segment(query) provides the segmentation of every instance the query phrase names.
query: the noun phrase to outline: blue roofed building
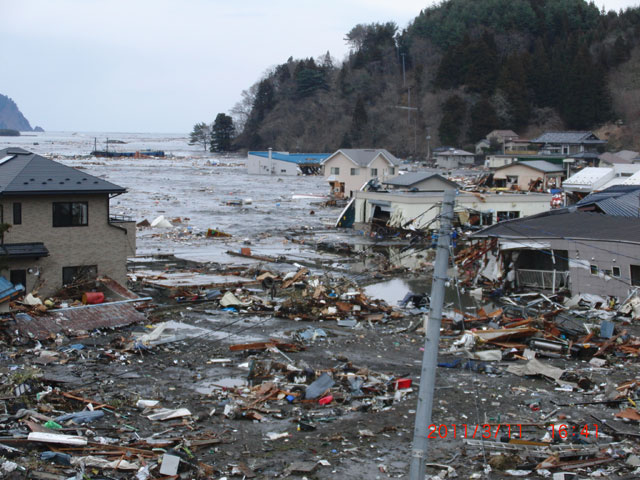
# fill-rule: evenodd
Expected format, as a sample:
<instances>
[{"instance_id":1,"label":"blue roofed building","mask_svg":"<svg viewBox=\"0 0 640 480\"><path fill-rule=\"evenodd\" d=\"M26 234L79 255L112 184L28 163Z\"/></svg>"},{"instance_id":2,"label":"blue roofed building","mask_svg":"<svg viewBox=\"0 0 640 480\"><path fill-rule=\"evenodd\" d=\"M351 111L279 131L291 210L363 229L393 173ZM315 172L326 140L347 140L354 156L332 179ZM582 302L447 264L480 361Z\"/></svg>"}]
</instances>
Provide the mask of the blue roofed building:
<instances>
[{"instance_id":1,"label":"blue roofed building","mask_svg":"<svg viewBox=\"0 0 640 480\"><path fill-rule=\"evenodd\" d=\"M322 170L322 162L331 155L328 153L299 153L277 152L270 149L267 151L252 151L248 152L246 164L249 174L276 175L313 175L320 174Z\"/></svg>"},{"instance_id":2,"label":"blue roofed building","mask_svg":"<svg viewBox=\"0 0 640 480\"><path fill-rule=\"evenodd\" d=\"M21 294L24 290L24 286L19 284L15 285L5 278L0 276L0 312L4 312L9 311L9 301Z\"/></svg>"}]
</instances>

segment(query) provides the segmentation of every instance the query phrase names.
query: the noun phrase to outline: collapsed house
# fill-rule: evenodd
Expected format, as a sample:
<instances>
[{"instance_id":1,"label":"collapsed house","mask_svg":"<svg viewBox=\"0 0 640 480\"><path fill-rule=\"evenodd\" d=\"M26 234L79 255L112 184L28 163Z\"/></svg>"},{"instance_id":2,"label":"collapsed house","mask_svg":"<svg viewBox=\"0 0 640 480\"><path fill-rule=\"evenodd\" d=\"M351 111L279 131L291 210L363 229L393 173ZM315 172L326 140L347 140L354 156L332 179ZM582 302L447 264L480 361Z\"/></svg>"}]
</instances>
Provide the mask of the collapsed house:
<instances>
[{"instance_id":1,"label":"collapsed house","mask_svg":"<svg viewBox=\"0 0 640 480\"><path fill-rule=\"evenodd\" d=\"M640 286L640 218L603 215L598 213L574 212L564 209L549 212L525 218L508 221L491 226L471 235L471 239L480 241L476 248L483 248L480 274L493 281L503 279L519 288L541 289L554 292L566 289L574 295L589 294L616 298L622 301ZM492 250L485 247L488 240L493 241L497 252L497 261L493 261Z\"/></svg>"},{"instance_id":2,"label":"collapsed house","mask_svg":"<svg viewBox=\"0 0 640 480\"><path fill-rule=\"evenodd\" d=\"M442 199L442 190L426 192L386 192L362 191L355 194L355 219L354 228L365 229L380 226L403 229L420 230L434 230L438 228L437 217L439 213L438 207ZM552 195L540 193L520 194L522 193L486 194L459 192L456 196L456 215L461 225L484 226L505 220L537 214L549 210Z\"/></svg>"}]
</instances>

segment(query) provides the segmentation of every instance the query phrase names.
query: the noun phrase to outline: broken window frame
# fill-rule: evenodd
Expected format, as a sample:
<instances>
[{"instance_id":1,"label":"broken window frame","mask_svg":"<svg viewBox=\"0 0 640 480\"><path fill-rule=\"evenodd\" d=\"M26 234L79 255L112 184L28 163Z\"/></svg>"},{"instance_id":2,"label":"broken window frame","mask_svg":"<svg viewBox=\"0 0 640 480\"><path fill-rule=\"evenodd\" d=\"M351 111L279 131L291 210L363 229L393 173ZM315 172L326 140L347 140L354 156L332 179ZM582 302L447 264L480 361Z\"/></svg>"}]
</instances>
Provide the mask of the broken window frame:
<instances>
[{"instance_id":1,"label":"broken window frame","mask_svg":"<svg viewBox=\"0 0 640 480\"><path fill-rule=\"evenodd\" d=\"M53 202L52 213L53 227L65 227L88 226L88 202Z\"/></svg>"}]
</instances>

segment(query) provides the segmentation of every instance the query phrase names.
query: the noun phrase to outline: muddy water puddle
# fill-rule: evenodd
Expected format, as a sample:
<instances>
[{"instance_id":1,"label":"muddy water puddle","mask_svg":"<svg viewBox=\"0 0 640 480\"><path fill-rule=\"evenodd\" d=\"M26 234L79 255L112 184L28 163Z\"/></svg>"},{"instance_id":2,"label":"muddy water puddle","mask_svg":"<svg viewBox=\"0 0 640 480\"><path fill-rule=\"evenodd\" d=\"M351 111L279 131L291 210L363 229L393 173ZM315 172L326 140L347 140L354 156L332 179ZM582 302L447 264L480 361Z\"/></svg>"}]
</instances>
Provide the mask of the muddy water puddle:
<instances>
[{"instance_id":1,"label":"muddy water puddle","mask_svg":"<svg viewBox=\"0 0 640 480\"><path fill-rule=\"evenodd\" d=\"M409 293L416 295L430 295L432 285L430 276L426 276L421 278L408 279L404 278L397 278L369 285L364 288L365 294L373 298L384 300L388 305L397 306L402 299ZM483 300L472 296L462 289L460 291L453 286L445 288L445 305L460 309L464 309L467 313L472 313L476 310L482 307L492 309L493 305L483 301Z\"/></svg>"}]
</instances>

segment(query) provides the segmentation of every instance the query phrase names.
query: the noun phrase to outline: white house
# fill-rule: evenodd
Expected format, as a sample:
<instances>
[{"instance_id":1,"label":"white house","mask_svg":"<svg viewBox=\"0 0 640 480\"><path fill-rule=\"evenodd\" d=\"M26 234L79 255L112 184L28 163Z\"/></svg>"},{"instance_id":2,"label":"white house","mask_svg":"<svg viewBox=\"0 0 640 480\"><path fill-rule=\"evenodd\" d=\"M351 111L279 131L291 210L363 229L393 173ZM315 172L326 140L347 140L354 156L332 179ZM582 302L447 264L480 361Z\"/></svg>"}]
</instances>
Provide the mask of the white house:
<instances>
[{"instance_id":1,"label":"white house","mask_svg":"<svg viewBox=\"0 0 640 480\"><path fill-rule=\"evenodd\" d=\"M454 169L462 167L474 166L474 154L460 149L450 148L450 149L434 153L436 167L447 169Z\"/></svg>"},{"instance_id":2,"label":"white house","mask_svg":"<svg viewBox=\"0 0 640 480\"><path fill-rule=\"evenodd\" d=\"M350 197L367 183L372 180L384 181L396 175L400 160L385 149L340 149L322 161L325 179L329 182L331 189L331 194L339 198Z\"/></svg>"},{"instance_id":3,"label":"white house","mask_svg":"<svg viewBox=\"0 0 640 480\"><path fill-rule=\"evenodd\" d=\"M282 175L316 174L320 172L322 161L331 155L327 153L298 153L292 154L288 152L275 152L270 149L267 151L249 151L247 157L246 166L249 174Z\"/></svg>"}]
</instances>

